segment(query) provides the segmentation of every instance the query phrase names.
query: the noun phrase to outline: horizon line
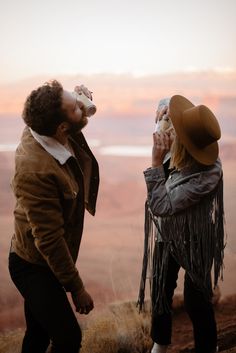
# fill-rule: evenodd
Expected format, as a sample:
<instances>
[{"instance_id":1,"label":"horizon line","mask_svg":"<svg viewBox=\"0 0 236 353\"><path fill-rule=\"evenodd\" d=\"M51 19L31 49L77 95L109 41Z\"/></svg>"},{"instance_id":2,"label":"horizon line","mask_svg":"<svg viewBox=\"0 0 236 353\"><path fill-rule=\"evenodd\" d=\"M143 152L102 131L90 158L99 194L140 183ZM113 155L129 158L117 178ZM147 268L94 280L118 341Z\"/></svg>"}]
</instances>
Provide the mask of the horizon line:
<instances>
[{"instance_id":1,"label":"horizon line","mask_svg":"<svg viewBox=\"0 0 236 353\"><path fill-rule=\"evenodd\" d=\"M200 74L212 73L222 75L229 75L236 74L236 68L226 67L224 68L216 67L214 68L208 68L202 69L192 68L188 68L181 70L175 70L162 72L158 72L148 73L123 71L121 72L112 72L108 71L104 72L94 72L88 73L76 72L72 73L68 72L63 72L54 74L48 73L41 73L29 75L15 79L11 79L1 80L0 85L1 86L20 83L22 82L34 80L40 77L50 77L51 79L54 77L77 77L75 76L87 77L112 76L116 77L129 76L136 79L148 77L157 77L177 75Z\"/></svg>"}]
</instances>

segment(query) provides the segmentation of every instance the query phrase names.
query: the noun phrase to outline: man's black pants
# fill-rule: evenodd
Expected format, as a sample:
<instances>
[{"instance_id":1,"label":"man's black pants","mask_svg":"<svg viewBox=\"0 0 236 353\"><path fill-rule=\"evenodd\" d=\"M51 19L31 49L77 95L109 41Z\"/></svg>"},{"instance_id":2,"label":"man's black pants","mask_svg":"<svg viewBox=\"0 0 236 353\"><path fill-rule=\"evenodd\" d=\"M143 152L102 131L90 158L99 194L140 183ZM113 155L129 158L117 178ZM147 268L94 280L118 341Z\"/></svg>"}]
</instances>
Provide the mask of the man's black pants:
<instances>
[{"instance_id":1,"label":"man's black pants","mask_svg":"<svg viewBox=\"0 0 236 353\"><path fill-rule=\"evenodd\" d=\"M9 269L12 280L24 298L25 308L26 330L22 346L22 353L45 353L50 343L52 344L51 353L78 353L81 346L81 330L70 304L65 291L51 271L47 268L27 262L14 253L10 253L9 258Z\"/></svg>"},{"instance_id":2,"label":"man's black pants","mask_svg":"<svg viewBox=\"0 0 236 353\"><path fill-rule=\"evenodd\" d=\"M184 300L185 308L192 322L194 335L195 347L195 353L212 353L216 351L217 341L217 333L216 324L213 306L210 300L207 300L206 296L198 289L193 284L189 276L185 273L184 292ZM165 313L160 315L154 314L152 318L151 336L153 341L162 345L167 345L171 343L172 323L172 313ZM170 255L168 267L167 279L166 281L165 290L169 306L171 307L174 293L177 283L178 274L180 267L171 255Z\"/></svg>"}]
</instances>

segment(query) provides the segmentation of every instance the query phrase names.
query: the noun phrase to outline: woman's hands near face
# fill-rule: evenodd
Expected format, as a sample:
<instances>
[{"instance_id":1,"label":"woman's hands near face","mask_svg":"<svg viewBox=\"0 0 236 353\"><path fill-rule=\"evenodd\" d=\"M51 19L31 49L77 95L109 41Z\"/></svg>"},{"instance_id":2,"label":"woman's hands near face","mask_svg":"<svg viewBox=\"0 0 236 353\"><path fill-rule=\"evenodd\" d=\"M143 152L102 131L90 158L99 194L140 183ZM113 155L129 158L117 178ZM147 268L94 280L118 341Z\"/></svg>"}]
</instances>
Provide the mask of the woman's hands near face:
<instances>
[{"instance_id":1,"label":"woman's hands near face","mask_svg":"<svg viewBox=\"0 0 236 353\"><path fill-rule=\"evenodd\" d=\"M170 151L171 145L173 141L173 134L172 134L168 132L162 133L164 132L156 133L153 133L153 139L152 158L152 167L157 167L161 165L162 165L166 153Z\"/></svg>"}]
</instances>

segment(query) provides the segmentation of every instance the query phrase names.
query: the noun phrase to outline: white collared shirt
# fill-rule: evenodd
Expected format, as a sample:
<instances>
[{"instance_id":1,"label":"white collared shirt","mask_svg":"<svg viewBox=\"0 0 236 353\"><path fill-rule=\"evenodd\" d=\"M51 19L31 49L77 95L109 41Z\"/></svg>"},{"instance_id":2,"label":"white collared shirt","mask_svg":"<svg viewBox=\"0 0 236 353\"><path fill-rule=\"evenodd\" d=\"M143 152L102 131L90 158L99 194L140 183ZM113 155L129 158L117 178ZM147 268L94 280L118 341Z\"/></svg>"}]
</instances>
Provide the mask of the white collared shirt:
<instances>
[{"instance_id":1,"label":"white collared shirt","mask_svg":"<svg viewBox=\"0 0 236 353\"><path fill-rule=\"evenodd\" d=\"M30 131L32 135L39 144L51 155L56 159L58 160L61 165L65 164L68 159L73 155L65 146L58 142L55 138L43 135L41 135L37 133L30 128Z\"/></svg>"}]
</instances>

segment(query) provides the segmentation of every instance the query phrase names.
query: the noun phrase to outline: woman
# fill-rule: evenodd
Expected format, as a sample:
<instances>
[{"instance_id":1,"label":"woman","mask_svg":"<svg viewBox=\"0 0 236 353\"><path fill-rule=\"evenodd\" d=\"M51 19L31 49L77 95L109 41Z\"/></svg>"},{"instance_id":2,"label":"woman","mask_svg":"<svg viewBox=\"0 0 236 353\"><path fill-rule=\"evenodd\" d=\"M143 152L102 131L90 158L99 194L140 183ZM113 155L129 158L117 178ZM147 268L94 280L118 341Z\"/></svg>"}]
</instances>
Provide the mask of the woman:
<instances>
[{"instance_id":1,"label":"woman","mask_svg":"<svg viewBox=\"0 0 236 353\"><path fill-rule=\"evenodd\" d=\"M185 269L184 295L185 307L191 319L193 326L196 353L212 353L217 351L217 335L215 317L211 300L212 296L211 272L214 268L214 286L216 286L218 278L222 270L224 245L223 192L222 169L218 156L218 142L221 134L219 125L213 113L205 105L195 106L188 100L182 96L176 95L171 98L169 105L168 114L173 126L172 132L157 132L153 134L152 167L147 169L144 173L147 189L147 197L145 219L145 243L142 276L139 297L139 305L141 309L144 301L145 282L148 262L151 270L152 324L151 335L154 342L152 353L165 353L171 341L172 320L171 313L172 300L180 267ZM165 174L163 164L164 158L169 150L171 154L169 176ZM162 109L161 117L166 113L166 109Z\"/></svg>"}]
</instances>

